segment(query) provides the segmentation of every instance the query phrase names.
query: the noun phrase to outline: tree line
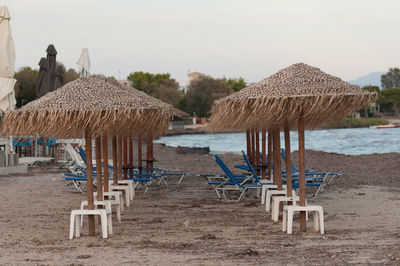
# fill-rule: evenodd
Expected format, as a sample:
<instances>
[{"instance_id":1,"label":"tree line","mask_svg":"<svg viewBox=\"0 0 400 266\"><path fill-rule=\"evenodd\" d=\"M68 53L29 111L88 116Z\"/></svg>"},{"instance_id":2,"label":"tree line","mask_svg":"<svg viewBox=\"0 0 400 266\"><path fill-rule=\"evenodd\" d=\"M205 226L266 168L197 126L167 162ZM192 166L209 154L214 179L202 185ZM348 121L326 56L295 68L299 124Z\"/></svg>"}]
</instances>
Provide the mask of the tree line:
<instances>
[{"instance_id":1,"label":"tree line","mask_svg":"<svg viewBox=\"0 0 400 266\"><path fill-rule=\"evenodd\" d=\"M210 76L202 76L192 80L188 85L186 89L187 93L185 94L177 81L168 73L151 73L138 71L130 73L127 78L132 82L132 87L142 91L190 114L205 117L210 115L210 110L214 100L228 95L234 92L245 88L247 84L243 78L214 78ZM400 109L400 68L390 68L388 72L381 77L382 89L377 86L368 86L364 87L366 90L378 92L379 96L376 103L380 107L378 112L395 113ZM17 105L18 108L31 101L37 98L36 91L36 86L38 79L38 70L27 67L23 67L14 74L17 81L15 88ZM79 74L72 68L65 70L65 66L61 63L57 62L58 67L63 69L64 75L64 83L67 83L78 78ZM370 109L360 110L362 116L373 116L374 112Z\"/></svg>"},{"instance_id":2,"label":"tree line","mask_svg":"<svg viewBox=\"0 0 400 266\"><path fill-rule=\"evenodd\" d=\"M243 89L246 85L244 78L240 78L236 79L232 78L225 78L217 79L210 76L201 76L191 81L188 85L186 95L177 81L171 77L170 73L160 73L154 74L146 72L135 72L130 74L127 79L132 82L132 87L144 92L192 115L196 115L200 117L205 117L210 115L210 110L213 102L217 99L228 95L236 91Z\"/></svg>"}]
</instances>

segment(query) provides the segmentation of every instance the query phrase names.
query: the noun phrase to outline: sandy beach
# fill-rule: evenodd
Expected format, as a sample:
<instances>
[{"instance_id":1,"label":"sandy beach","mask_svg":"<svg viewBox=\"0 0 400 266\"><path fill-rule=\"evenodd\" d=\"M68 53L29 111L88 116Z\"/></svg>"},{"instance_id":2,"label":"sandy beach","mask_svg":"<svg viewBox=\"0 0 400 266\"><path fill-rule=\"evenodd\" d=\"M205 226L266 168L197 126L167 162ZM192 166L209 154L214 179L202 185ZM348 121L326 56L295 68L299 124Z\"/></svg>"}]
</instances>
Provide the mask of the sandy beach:
<instances>
[{"instance_id":1,"label":"sandy beach","mask_svg":"<svg viewBox=\"0 0 400 266\"><path fill-rule=\"evenodd\" d=\"M273 223L258 200L250 197L239 203L229 203L219 200L214 192L202 178L188 175L178 187L176 178L168 179L168 186L152 186L145 195L142 189L138 189L133 204L122 213L122 223L113 222L114 235L105 240L100 237L98 224L96 237L87 236L87 220L84 226L84 234L80 239L68 240L69 220L70 211L79 207L81 201L86 199L86 194L81 194L62 180L62 169L56 165L50 165L44 168L32 168L27 175L0 176L1 215L0 220L0 265L222 265L314 265L373 264L400 265L400 198L399 153L351 156L311 151L306 151L306 167L318 170L345 172L345 176L339 177L314 200L309 197L308 202L322 205L324 209L326 234L322 235L312 231L312 222L308 223L308 233L299 233L299 221L295 218L293 236L281 232L281 222ZM157 166L179 172L221 174L211 155L190 148L171 148L154 144ZM230 166L242 162L240 154L225 154L221 157ZM293 153L295 162L298 156ZM307 195L314 194L311 189Z\"/></svg>"}]
</instances>

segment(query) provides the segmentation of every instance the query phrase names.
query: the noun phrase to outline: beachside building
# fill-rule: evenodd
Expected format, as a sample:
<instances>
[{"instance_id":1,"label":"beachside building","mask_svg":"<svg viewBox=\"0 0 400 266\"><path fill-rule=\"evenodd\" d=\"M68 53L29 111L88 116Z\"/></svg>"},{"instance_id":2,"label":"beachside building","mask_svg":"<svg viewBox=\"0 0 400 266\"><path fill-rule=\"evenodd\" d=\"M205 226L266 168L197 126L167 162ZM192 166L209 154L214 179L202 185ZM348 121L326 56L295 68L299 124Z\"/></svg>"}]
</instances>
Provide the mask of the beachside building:
<instances>
[{"instance_id":1,"label":"beachside building","mask_svg":"<svg viewBox=\"0 0 400 266\"><path fill-rule=\"evenodd\" d=\"M189 82L193 80L197 79L201 77L204 77L205 75L205 74L198 72L190 72L186 75L188 75Z\"/></svg>"},{"instance_id":2,"label":"beachside building","mask_svg":"<svg viewBox=\"0 0 400 266\"><path fill-rule=\"evenodd\" d=\"M204 73L198 72L190 72L186 75L188 75L188 81L185 86L184 89L184 93L186 94L188 90L188 86L192 80L195 80L200 78L206 76Z\"/></svg>"}]
</instances>

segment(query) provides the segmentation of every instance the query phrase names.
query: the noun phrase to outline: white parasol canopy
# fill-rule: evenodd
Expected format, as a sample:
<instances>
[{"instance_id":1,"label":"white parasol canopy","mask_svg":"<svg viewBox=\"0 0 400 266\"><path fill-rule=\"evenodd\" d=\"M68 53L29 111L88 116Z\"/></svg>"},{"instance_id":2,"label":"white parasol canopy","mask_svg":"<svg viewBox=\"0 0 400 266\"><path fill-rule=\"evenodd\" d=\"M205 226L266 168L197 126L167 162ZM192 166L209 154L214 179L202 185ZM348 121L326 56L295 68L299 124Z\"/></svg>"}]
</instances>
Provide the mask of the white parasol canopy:
<instances>
[{"instance_id":1,"label":"white parasol canopy","mask_svg":"<svg viewBox=\"0 0 400 266\"><path fill-rule=\"evenodd\" d=\"M81 55L77 63L79 67L80 71L80 75L82 76L86 76L89 74L90 70L90 61L89 57L88 48L83 48L82 51Z\"/></svg>"},{"instance_id":2,"label":"white parasol canopy","mask_svg":"<svg viewBox=\"0 0 400 266\"><path fill-rule=\"evenodd\" d=\"M14 43L9 23L10 19L10 15L7 7L3 6L4 7L0 7L0 111L5 112L10 109L12 110L16 108L15 107L16 102L15 97L14 87L16 80L13 78L15 69L15 52Z\"/></svg>"}]
</instances>

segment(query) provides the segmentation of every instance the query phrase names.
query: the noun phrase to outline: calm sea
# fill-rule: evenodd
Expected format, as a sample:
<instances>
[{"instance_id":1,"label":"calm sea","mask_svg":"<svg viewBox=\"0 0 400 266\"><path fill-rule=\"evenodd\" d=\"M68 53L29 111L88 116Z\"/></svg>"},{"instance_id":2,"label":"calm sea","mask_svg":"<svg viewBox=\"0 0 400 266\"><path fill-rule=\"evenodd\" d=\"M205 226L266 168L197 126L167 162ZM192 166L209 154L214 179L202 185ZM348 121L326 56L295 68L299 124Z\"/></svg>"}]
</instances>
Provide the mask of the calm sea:
<instances>
[{"instance_id":1,"label":"calm sea","mask_svg":"<svg viewBox=\"0 0 400 266\"><path fill-rule=\"evenodd\" d=\"M352 155L380 153L400 152L400 128L384 129L356 128L358 129L337 129L321 130L305 131L305 143L306 149ZM246 149L246 140L245 133L226 133L222 134L194 134L170 136L163 137L155 142L159 143L163 143L169 146L175 147L179 146L190 147L209 147L211 152L215 154L227 152L240 153L240 151ZM293 152L298 149L297 136L297 131L291 132L291 148ZM284 145L283 140L283 132L281 132L282 145Z\"/></svg>"}]
</instances>

